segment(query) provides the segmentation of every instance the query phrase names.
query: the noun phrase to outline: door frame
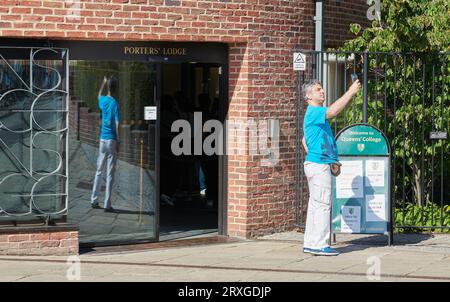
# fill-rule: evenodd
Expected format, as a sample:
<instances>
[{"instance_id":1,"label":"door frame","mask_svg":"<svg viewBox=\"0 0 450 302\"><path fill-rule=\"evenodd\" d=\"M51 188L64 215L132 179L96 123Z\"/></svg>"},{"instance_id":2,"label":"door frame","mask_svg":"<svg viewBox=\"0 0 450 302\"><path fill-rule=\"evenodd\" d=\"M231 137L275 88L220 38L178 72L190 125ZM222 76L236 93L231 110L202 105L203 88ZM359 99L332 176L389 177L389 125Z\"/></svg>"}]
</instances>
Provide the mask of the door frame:
<instances>
[{"instance_id":1,"label":"door frame","mask_svg":"<svg viewBox=\"0 0 450 302\"><path fill-rule=\"evenodd\" d=\"M223 145L224 147L222 155L219 155L219 170L218 168L219 184L218 188L219 196L218 205L219 211L218 230L219 235L227 236L228 232L228 198L228 166L227 143L227 134L228 136L227 128L225 127L228 114L229 105L228 90L228 64L220 64L219 85L219 100L220 104L219 109L219 119L223 124Z\"/></svg>"},{"instance_id":2,"label":"door frame","mask_svg":"<svg viewBox=\"0 0 450 302\"><path fill-rule=\"evenodd\" d=\"M160 231L159 232L160 226L160 189L160 137L161 115L161 101L162 79L162 63L156 63L156 83L155 87L156 91L155 96L155 105L157 108L157 117L156 122L155 141L155 194L155 235L156 243L160 241L159 237Z\"/></svg>"},{"instance_id":3,"label":"door frame","mask_svg":"<svg viewBox=\"0 0 450 302\"><path fill-rule=\"evenodd\" d=\"M219 235L227 235L227 217L228 213L227 209L228 167L228 157L226 153L226 146L227 130L225 124L229 105L228 94L228 64L223 62L219 63L215 62L194 62L201 66L213 67L217 67L220 69L219 74L219 107L218 114L219 112L218 120L223 124L223 147L224 145L223 154L218 154L218 173L217 177L218 185L218 200L217 227ZM158 83L159 91L159 103L161 98L162 87L163 65L164 63L173 64L191 63L187 61L179 62L171 62L163 61L159 66L161 69L158 74L161 77ZM159 217L160 213L159 208L160 203L158 201L158 242L159 240ZM160 103L158 105L158 113L160 110ZM158 171L158 182L160 179L160 175ZM158 114L158 121L162 120ZM160 142L158 142L158 148L160 148ZM160 165L158 161L158 169L160 169ZM158 160L160 159L159 152L158 154ZM158 189L160 189L160 185L158 185ZM158 140L159 138L159 132L158 134Z\"/></svg>"}]
</instances>

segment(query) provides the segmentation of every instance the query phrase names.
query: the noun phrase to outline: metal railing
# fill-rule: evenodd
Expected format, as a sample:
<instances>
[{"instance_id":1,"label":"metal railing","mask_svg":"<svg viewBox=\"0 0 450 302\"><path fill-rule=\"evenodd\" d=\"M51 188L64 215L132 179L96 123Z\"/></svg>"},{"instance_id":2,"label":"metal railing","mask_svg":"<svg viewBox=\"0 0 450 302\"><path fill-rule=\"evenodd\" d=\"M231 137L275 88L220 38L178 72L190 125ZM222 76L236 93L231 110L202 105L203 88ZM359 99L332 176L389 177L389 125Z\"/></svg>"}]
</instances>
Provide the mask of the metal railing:
<instances>
[{"instance_id":1,"label":"metal railing","mask_svg":"<svg viewBox=\"0 0 450 302\"><path fill-rule=\"evenodd\" d=\"M301 88L304 83L312 79L320 80L325 91L328 106L342 95L350 85L352 73L357 73L363 88L340 115L329 122L335 134L347 125L357 123L368 123L382 130L388 138L392 147L392 191L396 228L450 229L450 161L450 140L447 135L450 127L450 52L428 53L362 52L335 52L299 51L306 54L306 71L298 71L297 138L297 213L296 224L303 227L305 222L308 192L303 170L304 153L300 143L303 136L302 122L307 104L303 99Z\"/></svg>"}]
</instances>

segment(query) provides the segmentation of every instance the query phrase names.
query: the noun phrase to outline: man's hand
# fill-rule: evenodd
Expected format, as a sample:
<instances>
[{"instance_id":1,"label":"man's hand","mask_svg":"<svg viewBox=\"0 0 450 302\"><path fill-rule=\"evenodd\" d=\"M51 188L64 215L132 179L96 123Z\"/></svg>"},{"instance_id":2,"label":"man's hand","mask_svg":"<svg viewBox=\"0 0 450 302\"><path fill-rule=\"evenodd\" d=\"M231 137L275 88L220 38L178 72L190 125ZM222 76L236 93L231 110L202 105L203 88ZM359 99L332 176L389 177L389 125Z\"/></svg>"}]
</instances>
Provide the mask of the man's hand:
<instances>
[{"instance_id":1,"label":"man's hand","mask_svg":"<svg viewBox=\"0 0 450 302\"><path fill-rule=\"evenodd\" d=\"M307 155L308 152L308 150L304 136L302 139L302 143L304 150L305 148L305 152Z\"/></svg>"},{"instance_id":2,"label":"man's hand","mask_svg":"<svg viewBox=\"0 0 450 302\"><path fill-rule=\"evenodd\" d=\"M106 75L105 77L104 75L103 81L99 90L98 95L98 99L102 94L102 90L103 92L104 87L108 80Z\"/></svg>"},{"instance_id":3,"label":"man's hand","mask_svg":"<svg viewBox=\"0 0 450 302\"><path fill-rule=\"evenodd\" d=\"M349 87L348 91L352 96L356 94L357 94L361 87L361 84L358 79Z\"/></svg>"}]
</instances>

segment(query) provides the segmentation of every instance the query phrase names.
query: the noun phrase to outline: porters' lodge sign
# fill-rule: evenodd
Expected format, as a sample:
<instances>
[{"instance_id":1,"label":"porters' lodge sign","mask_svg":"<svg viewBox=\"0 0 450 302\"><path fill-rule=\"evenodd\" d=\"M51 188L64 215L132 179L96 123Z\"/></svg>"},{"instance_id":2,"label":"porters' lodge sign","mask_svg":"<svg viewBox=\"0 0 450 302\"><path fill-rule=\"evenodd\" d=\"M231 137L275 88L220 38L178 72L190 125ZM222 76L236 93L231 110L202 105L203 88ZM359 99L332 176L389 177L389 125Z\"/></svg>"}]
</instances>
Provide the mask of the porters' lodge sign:
<instances>
[{"instance_id":1,"label":"porters' lodge sign","mask_svg":"<svg viewBox=\"0 0 450 302\"><path fill-rule=\"evenodd\" d=\"M124 46L123 51L125 55L165 55L180 56L184 56L188 53L187 52L186 48L182 47L142 47L138 46L136 47L125 47Z\"/></svg>"},{"instance_id":2,"label":"porters' lodge sign","mask_svg":"<svg viewBox=\"0 0 450 302\"><path fill-rule=\"evenodd\" d=\"M228 64L228 45L224 43L206 43L184 42L153 42L131 41L80 41L58 40L50 40L48 41L32 40L23 45L31 47L44 47L65 48L70 49L70 60L109 61L120 61L173 62L194 62L203 63ZM9 45L15 46L18 41L10 41ZM17 48L15 57L19 57Z\"/></svg>"}]
</instances>

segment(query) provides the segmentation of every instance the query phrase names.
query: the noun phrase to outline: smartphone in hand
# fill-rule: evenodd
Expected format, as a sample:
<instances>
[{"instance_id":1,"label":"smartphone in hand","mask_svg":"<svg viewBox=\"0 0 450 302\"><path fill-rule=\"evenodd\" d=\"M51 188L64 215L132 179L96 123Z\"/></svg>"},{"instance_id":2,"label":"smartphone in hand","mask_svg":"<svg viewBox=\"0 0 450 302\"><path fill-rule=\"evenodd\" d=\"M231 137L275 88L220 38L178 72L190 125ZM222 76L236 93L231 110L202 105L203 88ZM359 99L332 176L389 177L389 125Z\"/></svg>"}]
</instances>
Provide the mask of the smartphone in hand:
<instances>
[{"instance_id":1,"label":"smartphone in hand","mask_svg":"<svg viewBox=\"0 0 450 302\"><path fill-rule=\"evenodd\" d=\"M352 82L355 82L358 78L358 76L354 71L351 75Z\"/></svg>"}]
</instances>

